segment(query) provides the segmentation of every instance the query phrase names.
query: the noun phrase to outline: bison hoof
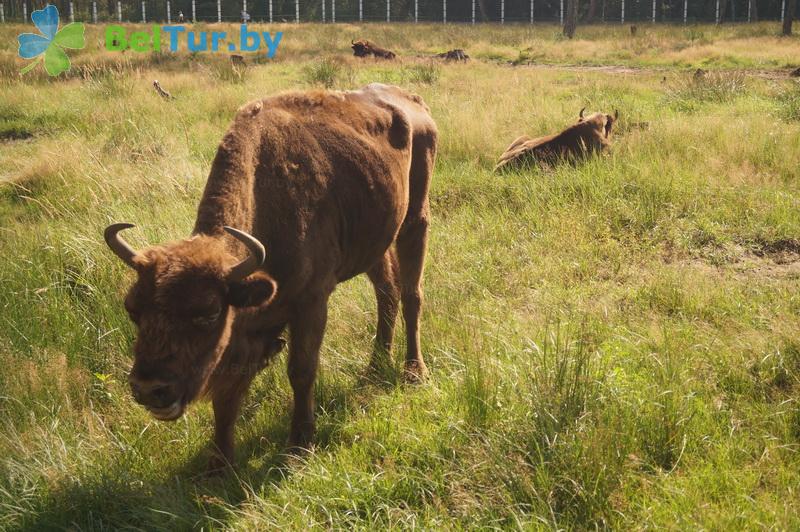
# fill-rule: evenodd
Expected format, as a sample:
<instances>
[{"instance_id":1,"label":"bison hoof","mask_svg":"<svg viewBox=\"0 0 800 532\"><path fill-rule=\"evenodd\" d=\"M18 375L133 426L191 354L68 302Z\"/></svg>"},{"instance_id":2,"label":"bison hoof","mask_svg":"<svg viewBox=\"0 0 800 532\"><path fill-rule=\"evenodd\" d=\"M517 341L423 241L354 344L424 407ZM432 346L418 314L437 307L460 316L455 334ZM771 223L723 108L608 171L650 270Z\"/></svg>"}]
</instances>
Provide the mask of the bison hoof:
<instances>
[{"instance_id":1,"label":"bison hoof","mask_svg":"<svg viewBox=\"0 0 800 532\"><path fill-rule=\"evenodd\" d=\"M428 375L428 371L424 361L420 359L421 360L416 360L406 361L403 376L406 383L413 384L420 384L426 380Z\"/></svg>"},{"instance_id":2,"label":"bison hoof","mask_svg":"<svg viewBox=\"0 0 800 532\"><path fill-rule=\"evenodd\" d=\"M206 476L211 477L222 476L232 470L232 466L231 461L224 457L216 453L210 457L208 462L206 472L205 471Z\"/></svg>"},{"instance_id":3,"label":"bison hoof","mask_svg":"<svg viewBox=\"0 0 800 532\"><path fill-rule=\"evenodd\" d=\"M295 454L300 454L313 448L314 424L312 423L299 423L298 426L293 426L290 432L290 435L287 444L290 453Z\"/></svg>"}]
</instances>

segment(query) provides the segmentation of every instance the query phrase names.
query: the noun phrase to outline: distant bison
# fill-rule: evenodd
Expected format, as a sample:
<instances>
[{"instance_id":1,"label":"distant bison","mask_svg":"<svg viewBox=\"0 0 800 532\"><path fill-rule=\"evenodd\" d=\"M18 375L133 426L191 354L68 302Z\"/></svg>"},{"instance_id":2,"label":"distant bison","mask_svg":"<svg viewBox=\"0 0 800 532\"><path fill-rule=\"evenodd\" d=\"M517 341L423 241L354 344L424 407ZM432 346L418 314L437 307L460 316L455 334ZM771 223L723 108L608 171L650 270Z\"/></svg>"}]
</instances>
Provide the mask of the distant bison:
<instances>
[{"instance_id":1,"label":"distant bison","mask_svg":"<svg viewBox=\"0 0 800 532\"><path fill-rule=\"evenodd\" d=\"M607 148L610 143L610 136L613 124L618 118L618 110L613 116L601 113L595 113L585 117L584 108L580 110L578 122L560 133L543 137L533 138L526 136L519 137L509 146L501 156L495 168L496 171L510 169L536 163L552 164L560 160L575 161L595 152L599 152Z\"/></svg>"},{"instance_id":2,"label":"distant bison","mask_svg":"<svg viewBox=\"0 0 800 532\"><path fill-rule=\"evenodd\" d=\"M440 54L438 53L436 57L443 59L447 61L461 61L465 62L469 60L469 57L463 49L454 49Z\"/></svg>"},{"instance_id":3,"label":"distant bison","mask_svg":"<svg viewBox=\"0 0 800 532\"><path fill-rule=\"evenodd\" d=\"M351 41L351 45L355 57L366 57L371 55L375 57L386 59L396 59L396 53L378 46L370 41L362 39L355 41Z\"/></svg>"},{"instance_id":4,"label":"distant bison","mask_svg":"<svg viewBox=\"0 0 800 532\"><path fill-rule=\"evenodd\" d=\"M191 238L135 250L118 234L132 224L116 223L105 229L105 240L116 255L138 275L123 303L137 329L133 366L128 377L134 399L162 421L181 418L189 404L202 397L210 397L215 418L213 470L233 461L235 420L253 377L284 347L283 330L289 328L288 376L295 397L288 443L293 447L307 447L314 432L314 387L330 297L337 284L365 272L374 286L378 310L372 365L378 367L388 360L399 306L402 301L406 338L405 377L416 382L427 373L420 348L421 283L430 219L428 193L437 145L437 128L423 99L396 87L374 84L358 91L289 93L251 102L240 109L219 145L198 210Z\"/></svg>"}]
</instances>

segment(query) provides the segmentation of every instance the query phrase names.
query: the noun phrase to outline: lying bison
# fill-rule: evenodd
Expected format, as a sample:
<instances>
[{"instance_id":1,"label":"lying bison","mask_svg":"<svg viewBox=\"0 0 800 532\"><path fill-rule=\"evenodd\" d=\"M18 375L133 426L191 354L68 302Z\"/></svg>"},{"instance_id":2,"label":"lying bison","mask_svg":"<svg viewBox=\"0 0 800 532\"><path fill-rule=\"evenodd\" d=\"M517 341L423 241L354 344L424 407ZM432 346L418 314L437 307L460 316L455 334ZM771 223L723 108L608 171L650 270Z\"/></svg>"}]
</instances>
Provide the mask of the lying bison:
<instances>
[{"instance_id":1,"label":"lying bison","mask_svg":"<svg viewBox=\"0 0 800 532\"><path fill-rule=\"evenodd\" d=\"M123 303L138 330L129 382L134 398L160 420L176 420L193 400L206 396L211 398L215 419L213 469L233 461L233 429L243 397L255 375L283 346L282 334L287 325L291 337L287 370L295 399L288 444L296 449L308 445L314 432L313 389L326 322L328 301L337 284L365 272L375 287L378 311L377 334L371 363L378 364L389 353L400 299L406 324L407 348L404 374L412 381L425 377L426 369L420 349L419 324L422 299L421 283L429 223L428 191L437 147L437 129L423 100L396 87L374 84L357 91L290 93L252 102L241 108L220 144L200 203L191 238L134 251L118 234L132 224L116 223L105 229L105 240L117 256L138 274Z\"/></svg>"},{"instance_id":2,"label":"lying bison","mask_svg":"<svg viewBox=\"0 0 800 532\"><path fill-rule=\"evenodd\" d=\"M435 55L437 57L446 61L456 61L467 62L469 59L469 57L463 49L455 49Z\"/></svg>"},{"instance_id":3,"label":"lying bison","mask_svg":"<svg viewBox=\"0 0 800 532\"><path fill-rule=\"evenodd\" d=\"M583 108L580 112L578 122L558 134L535 138L524 136L517 138L505 151L500 157L494 171L516 168L535 163L552 164L560 160L575 161L595 152L599 152L607 148L610 143L610 136L613 124L618 118L618 110L613 116L601 113L595 113L585 117Z\"/></svg>"},{"instance_id":4,"label":"lying bison","mask_svg":"<svg viewBox=\"0 0 800 532\"><path fill-rule=\"evenodd\" d=\"M386 59L395 59L396 55L395 53L386 49L382 48L367 40L361 39L357 41L351 41L351 48L352 46L354 56L359 57L366 57L371 55L375 57Z\"/></svg>"}]
</instances>

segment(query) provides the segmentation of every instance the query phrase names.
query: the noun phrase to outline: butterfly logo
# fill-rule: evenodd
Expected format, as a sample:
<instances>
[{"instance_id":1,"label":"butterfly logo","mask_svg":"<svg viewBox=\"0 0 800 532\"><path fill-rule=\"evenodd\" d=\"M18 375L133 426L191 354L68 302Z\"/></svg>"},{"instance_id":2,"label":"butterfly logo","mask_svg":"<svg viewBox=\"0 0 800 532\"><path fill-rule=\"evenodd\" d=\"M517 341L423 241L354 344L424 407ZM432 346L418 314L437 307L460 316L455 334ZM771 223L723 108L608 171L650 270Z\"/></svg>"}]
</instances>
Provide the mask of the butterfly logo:
<instances>
[{"instance_id":1,"label":"butterfly logo","mask_svg":"<svg viewBox=\"0 0 800 532\"><path fill-rule=\"evenodd\" d=\"M41 34L29 33L24 33L18 36L19 47L18 54L24 59L36 59L21 70L20 74L27 73L40 63L43 63L45 69L50 76L56 76L70 68L70 61L63 48L72 49L82 49L85 45L84 33L85 29L83 23L71 23L58 30L59 18L58 9L53 5L48 5L43 9L32 12L31 18Z\"/></svg>"}]
</instances>

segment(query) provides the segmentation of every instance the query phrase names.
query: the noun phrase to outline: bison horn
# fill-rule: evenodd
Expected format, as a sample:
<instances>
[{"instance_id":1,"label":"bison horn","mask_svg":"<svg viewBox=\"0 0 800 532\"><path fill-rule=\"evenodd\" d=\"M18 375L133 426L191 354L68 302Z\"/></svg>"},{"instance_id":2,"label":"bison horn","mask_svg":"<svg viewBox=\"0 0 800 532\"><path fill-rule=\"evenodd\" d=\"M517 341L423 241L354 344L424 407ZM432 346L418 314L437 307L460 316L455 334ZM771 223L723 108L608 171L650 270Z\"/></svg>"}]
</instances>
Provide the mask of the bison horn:
<instances>
[{"instance_id":1,"label":"bison horn","mask_svg":"<svg viewBox=\"0 0 800 532\"><path fill-rule=\"evenodd\" d=\"M231 268L227 276L227 280L233 282L239 281L245 278L252 273L263 264L266 254L264 246L256 238L249 234L234 228L228 226L224 226L225 231L245 245L249 251L249 256L238 264Z\"/></svg>"},{"instance_id":2,"label":"bison horn","mask_svg":"<svg viewBox=\"0 0 800 532\"><path fill-rule=\"evenodd\" d=\"M104 232L104 239L111 250L126 264L132 268L135 267L134 262L137 252L117 234L122 230L135 227L132 223L114 223L106 228Z\"/></svg>"},{"instance_id":3,"label":"bison horn","mask_svg":"<svg viewBox=\"0 0 800 532\"><path fill-rule=\"evenodd\" d=\"M582 119L584 118L584 112L586 108L587 107L583 107L580 111L579 114L579 118Z\"/></svg>"}]
</instances>

